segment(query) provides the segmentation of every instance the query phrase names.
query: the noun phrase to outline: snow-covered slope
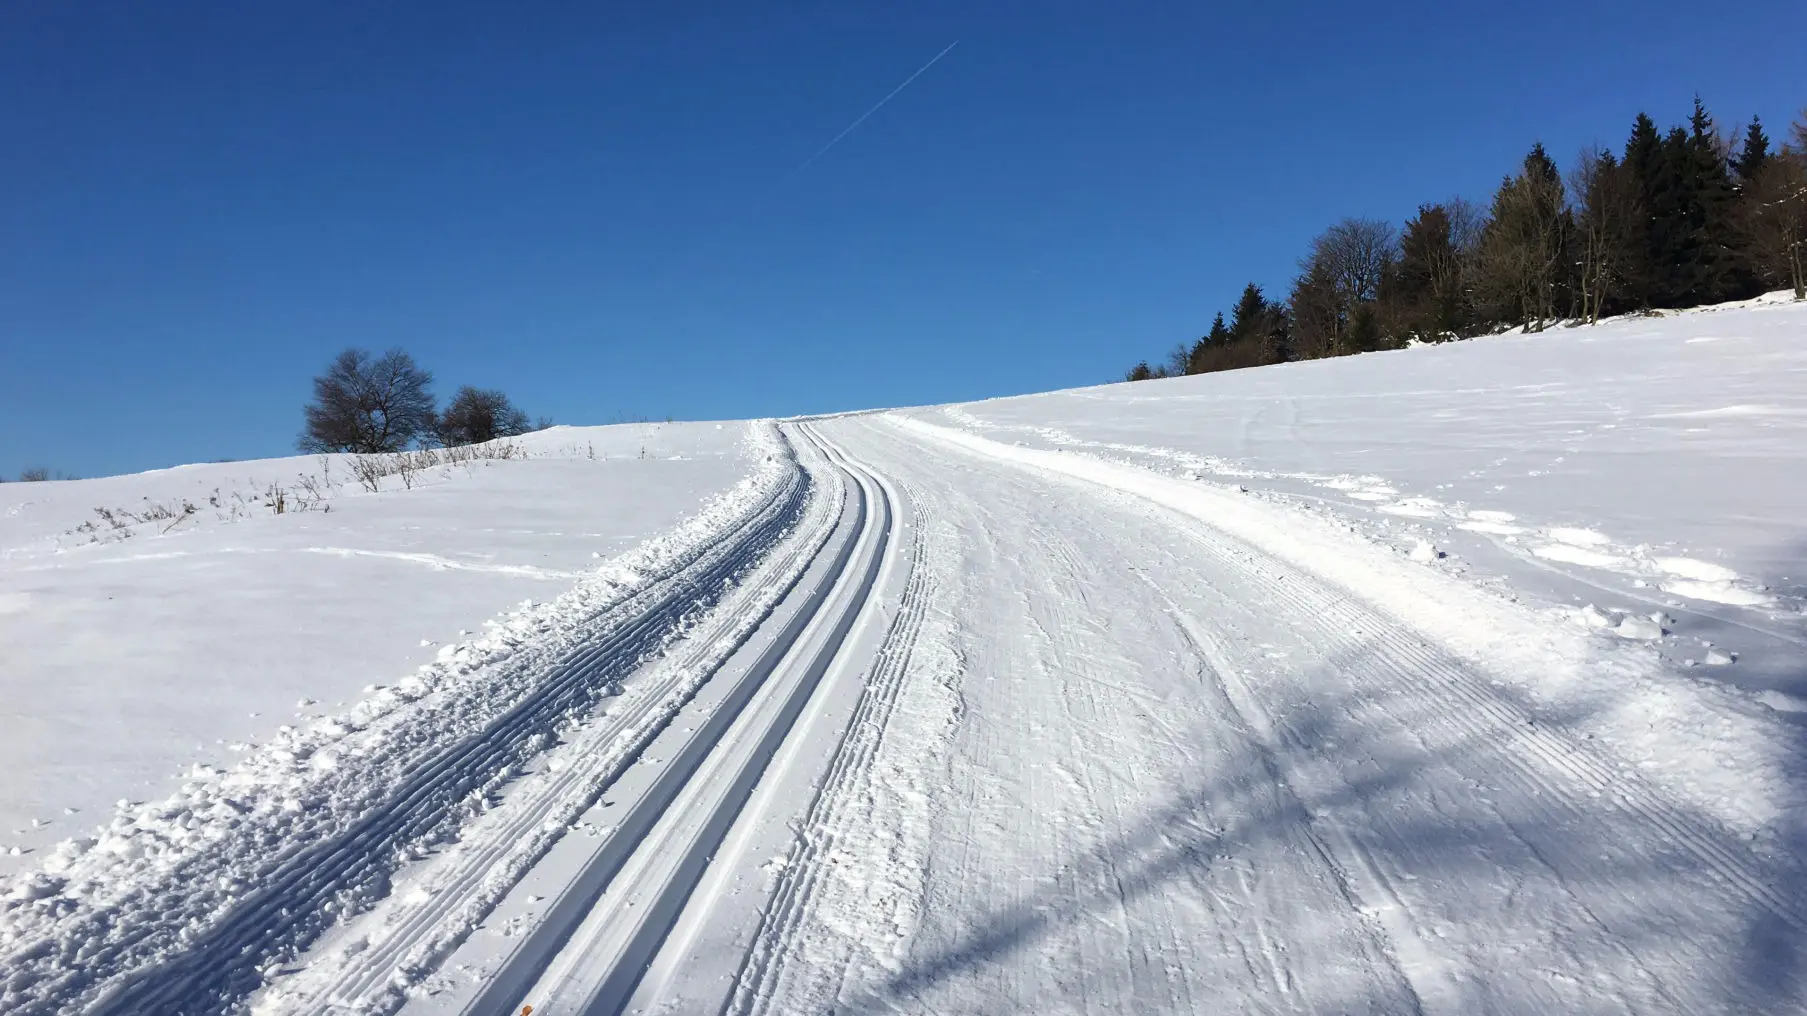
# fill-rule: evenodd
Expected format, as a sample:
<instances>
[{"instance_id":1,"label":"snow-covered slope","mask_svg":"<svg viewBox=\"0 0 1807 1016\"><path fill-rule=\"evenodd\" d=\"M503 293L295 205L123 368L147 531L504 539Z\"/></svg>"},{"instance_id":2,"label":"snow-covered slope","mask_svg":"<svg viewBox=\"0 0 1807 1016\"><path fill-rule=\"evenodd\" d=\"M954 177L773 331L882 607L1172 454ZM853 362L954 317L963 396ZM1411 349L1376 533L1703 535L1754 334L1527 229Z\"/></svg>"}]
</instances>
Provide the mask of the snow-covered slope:
<instances>
[{"instance_id":1,"label":"snow-covered slope","mask_svg":"<svg viewBox=\"0 0 1807 1016\"><path fill-rule=\"evenodd\" d=\"M1629 615L1628 636L1656 634L1638 619L1659 611L1674 619L1660 649L1680 666L1712 666L1715 677L1760 692L1778 709L1807 709L1807 378L1807 306L1771 298L1744 304L1363 356L1230 373L1076 390L910 412L911 416L1018 444L1103 457L1201 481L1240 484L1255 495L1335 518L1407 554L1535 602L1577 608L1576 623L1614 628Z\"/></svg>"},{"instance_id":2,"label":"snow-covered slope","mask_svg":"<svg viewBox=\"0 0 1807 1016\"><path fill-rule=\"evenodd\" d=\"M45 847L108 821L116 800L159 800L191 765L225 766L302 715L343 708L434 659L442 647L524 600L552 600L615 555L668 528L748 473L746 425L707 423L554 428L507 442L510 457L469 460L375 479L380 492L366 490L346 457L305 457L199 465L101 479L0 485L0 773L0 872L17 869ZM275 514L273 489L284 493L283 514Z\"/></svg>"},{"instance_id":3,"label":"snow-covered slope","mask_svg":"<svg viewBox=\"0 0 1807 1016\"><path fill-rule=\"evenodd\" d=\"M413 488L338 492L332 513L209 510L142 521L133 537L36 516L18 523L0 577L22 612L57 624L52 592L92 612L59 622L121 674L136 664L165 709L202 732L333 694L227 765L198 765L169 795L50 829L93 832L23 856L24 872L0 879L0 1011L26 1013L458 1014L1103 1012L1807 1013L1807 728L1803 599L1807 308L1759 304L1248 372L906 411L668 432L619 459L578 431L539 436L565 450L415 475ZM282 697L184 705L195 679L136 660L139 645L197 669L242 645L291 657ZM186 566L205 563L275 605L214 620ZM106 682L94 693L153 765L178 765L191 749L133 725ZM62 681L50 635L7 621L36 657L6 678L30 691ZM341 646L305 640L348 597L384 618ZM84 723L81 695L49 688L5 724ZM156 642L163 627L209 649L169 655ZM482 634L416 638L491 612ZM593 554L664 526L596 571ZM61 744L31 757L82 761ZM165 584L119 584L136 567ZM387 603L403 593L447 614ZM137 598L105 615L114 588Z\"/></svg>"}]
</instances>

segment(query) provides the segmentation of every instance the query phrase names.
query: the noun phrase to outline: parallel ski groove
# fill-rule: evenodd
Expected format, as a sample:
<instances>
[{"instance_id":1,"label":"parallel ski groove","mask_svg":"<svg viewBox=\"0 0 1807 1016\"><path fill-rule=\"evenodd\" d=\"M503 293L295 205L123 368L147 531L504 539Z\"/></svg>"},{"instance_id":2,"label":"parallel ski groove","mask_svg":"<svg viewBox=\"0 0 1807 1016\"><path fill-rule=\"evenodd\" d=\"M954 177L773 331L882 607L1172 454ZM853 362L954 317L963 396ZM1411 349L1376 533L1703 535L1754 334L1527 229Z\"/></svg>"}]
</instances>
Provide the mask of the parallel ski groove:
<instances>
[{"instance_id":1,"label":"parallel ski groove","mask_svg":"<svg viewBox=\"0 0 1807 1016\"><path fill-rule=\"evenodd\" d=\"M634 854L671 802L683 791L711 749L784 656L830 592L851 556L857 540L849 538L802 610L798 611L763 651L759 659L684 744L677 755L666 762L655 785L630 806L611 834L609 843L596 853L527 937L462 1011L471 1014L512 1011L518 1000L567 945L592 906ZM862 501L861 526L867 515Z\"/></svg>"},{"instance_id":2,"label":"parallel ski groove","mask_svg":"<svg viewBox=\"0 0 1807 1016\"><path fill-rule=\"evenodd\" d=\"M757 563L790 529L807 500L809 482L795 469L787 483L754 508L728 539L704 546L678 564L670 576L612 611L638 610L637 618L569 657L547 681L477 734L443 750L379 805L336 837L290 850L260 881L260 888L209 926L183 928L183 951L168 960L155 960L166 926L96 929L86 939L106 943L114 966L130 964L135 954L150 962L105 986L85 1009L96 1016L154 1012L190 1016L227 1011L261 982L264 964L302 948L323 926L318 915L341 893L393 872L406 846L430 838L470 793L492 783L515 759L523 742L593 704L613 680L651 652L693 611L718 599L735 577ZM81 1002L92 986L78 981L25 1007L21 1013L60 1013Z\"/></svg>"},{"instance_id":3,"label":"parallel ski groove","mask_svg":"<svg viewBox=\"0 0 1807 1016\"><path fill-rule=\"evenodd\" d=\"M803 431L851 481L849 489L860 492L860 514L855 534L848 539L842 558L824 579L812 615L818 611L830 592L852 582L852 592L840 606L825 635L807 660L791 660L800 631L781 636L767 652L773 670L783 662L797 668L777 714L752 738L746 754L723 762L734 778L691 841L683 845L681 861L667 879L633 915L634 924L627 941L587 1001L584 1016L612 1016L621 1011L686 904L716 850L743 809L819 683L841 651L850 630L870 600L889 548L896 512L882 484L807 426ZM854 552L864 544L864 560L854 562Z\"/></svg>"},{"instance_id":4,"label":"parallel ski groove","mask_svg":"<svg viewBox=\"0 0 1807 1016\"><path fill-rule=\"evenodd\" d=\"M585 735L585 740L609 745L617 759L605 773L574 766L531 792L531 800L510 800L516 812L507 825L463 858L454 877L436 885L430 900L411 909L406 919L384 929L384 938L334 974L301 1011L326 1014L351 1004L372 1015L397 1010L407 997L392 987L391 976L399 968L435 970L458 941L445 942L429 953L421 940L454 909L461 909L505 858L523 871L545 855L555 841L548 839L532 857L508 857L513 846L528 841L554 810L585 810L601 798L638 759L638 753L659 736L714 675L726 658L746 642L794 585L831 536L839 509L838 499L818 497L799 526L800 538L788 541L773 559L759 568L766 585L738 609L715 614L696 630L685 634L668 663L662 663L633 709L609 713L598 732ZM631 730L631 744L617 740Z\"/></svg>"},{"instance_id":5,"label":"parallel ski groove","mask_svg":"<svg viewBox=\"0 0 1807 1016\"><path fill-rule=\"evenodd\" d=\"M909 558L912 568L897 612L877 652L877 660L845 734L816 793L740 971L724 1011L737 1014L757 1011L770 997L771 987L794 956L796 934L813 908L825 866L820 860L848 830L858 785L880 747L934 589L933 575L921 563L926 528L920 515L916 518Z\"/></svg>"}]
</instances>

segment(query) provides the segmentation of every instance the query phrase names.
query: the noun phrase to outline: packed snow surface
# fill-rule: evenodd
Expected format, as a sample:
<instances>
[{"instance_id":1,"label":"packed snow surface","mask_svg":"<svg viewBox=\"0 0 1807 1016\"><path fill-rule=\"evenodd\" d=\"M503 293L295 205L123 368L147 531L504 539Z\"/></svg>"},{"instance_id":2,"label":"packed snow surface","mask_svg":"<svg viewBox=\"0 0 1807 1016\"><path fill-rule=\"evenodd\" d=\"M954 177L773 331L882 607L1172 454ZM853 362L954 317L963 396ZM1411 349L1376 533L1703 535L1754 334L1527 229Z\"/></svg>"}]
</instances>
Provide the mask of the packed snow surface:
<instances>
[{"instance_id":1,"label":"packed snow surface","mask_svg":"<svg viewBox=\"0 0 1807 1016\"><path fill-rule=\"evenodd\" d=\"M1448 553L1439 566L1544 602L1641 615L1662 609L1682 619L1661 650L1684 666L1703 662L1715 646L1741 654L1738 667L1719 678L1807 702L1802 616L1807 598L1807 308L1766 298L1752 303L1398 351L1255 370L1086 389L914 411L908 415L1016 444L1103 457L1201 481L1243 485L1252 494L1333 518L1410 555L1422 540Z\"/></svg>"},{"instance_id":2,"label":"packed snow surface","mask_svg":"<svg viewBox=\"0 0 1807 1016\"><path fill-rule=\"evenodd\" d=\"M186 764L185 781L103 815L66 815L0 886L0 1011L27 1013L449 1014L1110 1012L1807 1013L1807 520L1807 307L1757 303L1229 374L817 420L539 436L572 452L472 464L374 495L340 487L332 512L194 512L126 537L77 528L92 492L16 531L0 552L0 595L42 612L38 581L86 609L51 636L9 626L32 652L4 680L32 695L4 724L81 723L125 673L186 727L175 748L143 734L129 767L35 747L43 798L88 793L42 760L89 765L83 779L115 796ZM138 609L103 613L124 568L177 569L217 558L231 584L285 605L213 619L219 600L137 595ZM53 639L97 643L114 676L82 693L60 689ZM193 765L184 751L230 722L253 727L240 759ZM412 577L344 606L345 571L379 566ZM379 612L358 639L319 644L339 609ZM201 681L248 685L229 709L180 701ZM162 630L214 647L157 657ZM381 641L395 624L439 646ZM224 674L206 653L263 661ZM156 477L118 478L120 504ZM177 570L162 589L205 587Z\"/></svg>"}]
</instances>

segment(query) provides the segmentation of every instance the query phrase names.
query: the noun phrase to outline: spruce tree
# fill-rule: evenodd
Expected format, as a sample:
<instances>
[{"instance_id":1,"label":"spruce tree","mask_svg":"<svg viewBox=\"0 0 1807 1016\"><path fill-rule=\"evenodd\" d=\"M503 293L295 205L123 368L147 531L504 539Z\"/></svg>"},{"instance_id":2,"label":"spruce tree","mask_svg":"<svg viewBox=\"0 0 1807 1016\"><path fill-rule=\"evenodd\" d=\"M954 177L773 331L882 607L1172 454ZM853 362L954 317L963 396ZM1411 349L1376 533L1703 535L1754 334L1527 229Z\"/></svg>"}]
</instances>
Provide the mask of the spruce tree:
<instances>
[{"instance_id":1,"label":"spruce tree","mask_svg":"<svg viewBox=\"0 0 1807 1016\"><path fill-rule=\"evenodd\" d=\"M1356 353L1374 351L1384 347L1384 338L1379 324L1375 303L1365 302L1357 306L1351 316L1344 353Z\"/></svg>"},{"instance_id":2,"label":"spruce tree","mask_svg":"<svg viewBox=\"0 0 1807 1016\"><path fill-rule=\"evenodd\" d=\"M1700 224L1695 212L1688 133L1676 126L1664 135L1653 172L1646 206L1648 213L1648 252L1651 274L1649 293L1651 305L1660 309L1686 306L1699 258Z\"/></svg>"},{"instance_id":3,"label":"spruce tree","mask_svg":"<svg viewBox=\"0 0 1807 1016\"><path fill-rule=\"evenodd\" d=\"M1268 326L1268 305L1260 286L1252 282L1247 285L1232 312L1232 321L1229 331L1230 340L1238 342L1255 341L1261 339Z\"/></svg>"},{"instance_id":4,"label":"spruce tree","mask_svg":"<svg viewBox=\"0 0 1807 1016\"><path fill-rule=\"evenodd\" d=\"M1754 116L1747 129L1740 153L1733 159L1732 166L1742 186L1756 179L1770 157L1769 140L1763 130L1759 117Z\"/></svg>"},{"instance_id":5,"label":"spruce tree","mask_svg":"<svg viewBox=\"0 0 1807 1016\"><path fill-rule=\"evenodd\" d=\"M1680 306L1695 306L1753 295L1749 274L1735 234L1734 207L1735 188L1711 118L1698 96L1691 115L1683 171L1685 180L1687 221L1694 231L1687 246L1692 259L1686 262Z\"/></svg>"},{"instance_id":6,"label":"spruce tree","mask_svg":"<svg viewBox=\"0 0 1807 1016\"><path fill-rule=\"evenodd\" d=\"M1197 341L1193 346L1187 361L1185 373L1189 375L1207 372L1216 352L1224 349L1230 338L1229 331L1226 327L1222 313L1218 312L1208 333Z\"/></svg>"},{"instance_id":7,"label":"spruce tree","mask_svg":"<svg viewBox=\"0 0 1807 1016\"><path fill-rule=\"evenodd\" d=\"M1660 241L1654 224L1659 212L1659 192L1663 190L1665 160L1663 141L1653 120L1646 113L1639 113L1625 147L1622 166L1635 193L1635 202L1641 213L1631 227L1623 273L1623 295L1627 303L1634 307L1644 308L1656 306L1662 281L1658 267Z\"/></svg>"},{"instance_id":8,"label":"spruce tree","mask_svg":"<svg viewBox=\"0 0 1807 1016\"><path fill-rule=\"evenodd\" d=\"M1228 343L1231 338L1231 333L1225 322L1223 314L1219 311L1215 316L1211 327L1206 337L1210 344L1220 346Z\"/></svg>"},{"instance_id":9,"label":"spruce tree","mask_svg":"<svg viewBox=\"0 0 1807 1016\"><path fill-rule=\"evenodd\" d=\"M1453 286L1450 271L1456 260L1449 214L1441 205L1422 205L1415 216L1405 223L1400 245L1400 256L1382 285L1380 300L1393 333L1397 338L1436 342L1445 332L1455 331L1455 325L1445 322L1445 300Z\"/></svg>"}]
</instances>

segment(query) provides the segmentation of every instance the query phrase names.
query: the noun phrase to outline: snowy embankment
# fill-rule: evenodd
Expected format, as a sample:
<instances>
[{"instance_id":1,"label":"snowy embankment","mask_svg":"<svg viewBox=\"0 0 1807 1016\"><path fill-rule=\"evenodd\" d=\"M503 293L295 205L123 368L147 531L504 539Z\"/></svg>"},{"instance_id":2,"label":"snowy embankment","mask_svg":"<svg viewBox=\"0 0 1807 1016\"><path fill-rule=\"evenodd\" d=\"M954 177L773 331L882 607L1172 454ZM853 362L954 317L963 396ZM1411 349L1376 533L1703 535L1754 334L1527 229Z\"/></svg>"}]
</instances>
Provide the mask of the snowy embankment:
<instances>
[{"instance_id":1,"label":"snowy embankment","mask_svg":"<svg viewBox=\"0 0 1807 1016\"><path fill-rule=\"evenodd\" d=\"M1567 620L1614 637L1649 641L1674 664L1744 688L1778 711L1807 711L1807 544L1807 307L1772 298L1742 304L1394 352L1179 379L1083 389L908 412L910 416L1016 444L1101 457L1191 479L1240 485L1253 495L1326 516L1423 564L1562 611Z\"/></svg>"},{"instance_id":2,"label":"snowy embankment","mask_svg":"<svg viewBox=\"0 0 1807 1016\"><path fill-rule=\"evenodd\" d=\"M261 976L263 957L291 955L346 909L384 891L390 871L443 841L550 743L551 731L593 709L610 685L589 680L589 669L617 670L656 651L734 583L791 524L806 487L776 431L760 426L688 440L719 455L718 480L746 473L675 529L635 547L546 604L527 603L489 625L485 633L439 649L436 659L343 711L315 710L231 767L196 765L175 795L150 805L128 805L93 835L62 841L32 870L9 880L0 912L0 943L7 975L0 1001L50 1012L67 1006L129 1012L234 997ZM458 498L464 509L503 511L507 502ZM158 993L171 981L184 981L181 998L163 999ZM632 496L647 497L647 484L635 484Z\"/></svg>"},{"instance_id":3,"label":"snowy embankment","mask_svg":"<svg viewBox=\"0 0 1807 1016\"><path fill-rule=\"evenodd\" d=\"M507 458L482 458L373 479L377 492L359 479L350 456L307 457L187 466L98 480L0 485L0 772L0 875L36 865L51 845L106 825L118 801L156 801L175 791L180 773L231 770L239 759L316 714L341 712L428 663L446 659L495 616L561 594L605 563L733 487L754 467L744 425L706 423L554 428L508 442Z\"/></svg>"}]
</instances>

